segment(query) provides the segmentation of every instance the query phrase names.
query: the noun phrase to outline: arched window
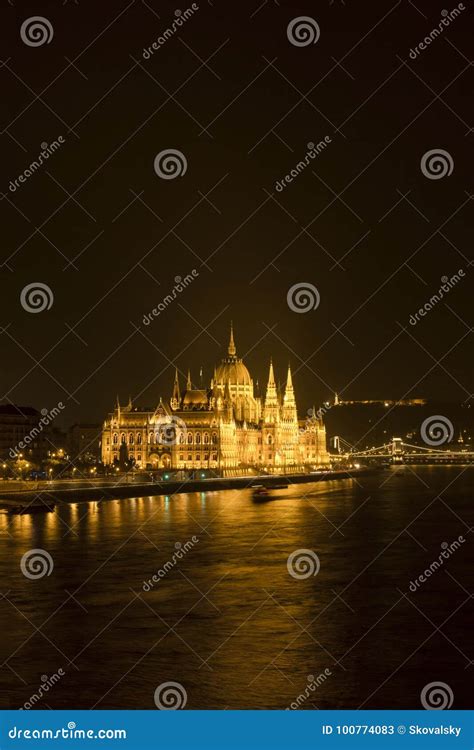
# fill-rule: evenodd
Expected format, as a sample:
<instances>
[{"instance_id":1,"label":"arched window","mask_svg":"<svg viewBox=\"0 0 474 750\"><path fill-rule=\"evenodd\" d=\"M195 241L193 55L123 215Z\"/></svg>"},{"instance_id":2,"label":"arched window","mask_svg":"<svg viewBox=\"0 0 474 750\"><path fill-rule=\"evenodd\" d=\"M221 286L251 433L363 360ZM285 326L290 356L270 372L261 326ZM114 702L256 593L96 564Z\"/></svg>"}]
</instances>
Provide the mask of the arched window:
<instances>
[{"instance_id":1,"label":"arched window","mask_svg":"<svg viewBox=\"0 0 474 750\"><path fill-rule=\"evenodd\" d=\"M113 435L113 443L114 445L118 444L118 435L119 434L115 433Z\"/></svg>"},{"instance_id":2,"label":"arched window","mask_svg":"<svg viewBox=\"0 0 474 750\"><path fill-rule=\"evenodd\" d=\"M201 443L201 435L198 431L198 433L196 433L195 440L196 443L199 444Z\"/></svg>"},{"instance_id":3,"label":"arched window","mask_svg":"<svg viewBox=\"0 0 474 750\"><path fill-rule=\"evenodd\" d=\"M141 445L142 441L142 435L141 433L137 433L136 440L137 444Z\"/></svg>"},{"instance_id":4,"label":"arched window","mask_svg":"<svg viewBox=\"0 0 474 750\"><path fill-rule=\"evenodd\" d=\"M183 444L185 441L185 434L186 434L184 430L181 430L179 436L179 443Z\"/></svg>"},{"instance_id":5,"label":"arched window","mask_svg":"<svg viewBox=\"0 0 474 750\"><path fill-rule=\"evenodd\" d=\"M191 432L190 433L189 431L187 439L189 445L190 444L193 442L193 436Z\"/></svg>"},{"instance_id":6,"label":"arched window","mask_svg":"<svg viewBox=\"0 0 474 750\"><path fill-rule=\"evenodd\" d=\"M218 433L214 432L212 434L212 442L213 444L217 444L217 434Z\"/></svg>"},{"instance_id":7,"label":"arched window","mask_svg":"<svg viewBox=\"0 0 474 750\"><path fill-rule=\"evenodd\" d=\"M209 443L209 433L205 432L203 438L204 445Z\"/></svg>"},{"instance_id":8,"label":"arched window","mask_svg":"<svg viewBox=\"0 0 474 750\"><path fill-rule=\"evenodd\" d=\"M130 433L129 436L129 444L132 445L134 444L134 437L133 433Z\"/></svg>"},{"instance_id":9,"label":"arched window","mask_svg":"<svg viewBox=\"0 0 474 750\"><path fill-rule=\"evenodd\" d=\"M150 445L154 443L154 432L150 431L149 434L149 443Z\"/></svg>"},{"instance_id":10,"label":"arched window","mask_svg":"<svg viewBox=\"0 0 474 750\"><path fill-rule=\"evenodd\" d=\"M125 433L121 433L121 444L125 444L126 442L126 437Z\"/></svg>"},{"instance_id":11,"label":"arched window","mask_svg":"<svg viewBox=\"0 0 474 750\"><path fill-rule=\"evenodd\" d=\"M272 445L273 441L273 438L271 434L270 433L267 437L267 441L268 445Z\"/></svg>"}]
</instances>

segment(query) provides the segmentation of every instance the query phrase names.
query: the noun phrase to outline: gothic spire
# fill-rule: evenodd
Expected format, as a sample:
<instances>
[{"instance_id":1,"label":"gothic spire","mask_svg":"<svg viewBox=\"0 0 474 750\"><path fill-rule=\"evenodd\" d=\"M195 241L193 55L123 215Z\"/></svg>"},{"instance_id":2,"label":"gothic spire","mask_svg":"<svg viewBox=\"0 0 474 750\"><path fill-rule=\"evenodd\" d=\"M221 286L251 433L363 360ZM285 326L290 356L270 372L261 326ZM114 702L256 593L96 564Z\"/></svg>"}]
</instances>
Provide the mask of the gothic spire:
<instances>
[{"instance_id":1,"label":"gothic spire","mask_svg":"<svg viewBox=\"0 0 474 750\"><path fill-rule=\"evenodd\" d=\"M187 382L186 387L187 390L192 390L192 385L190 371L188 368Z\"/></svg>"},{"instance_id":2,"label":"gothic spire","mask_svg":"<svg viewBox=\"0 0 474 750\"><path fill-rule=\"evenodd\" d=\"M292 382L291 368L289 364L288 368L287 379L284 398L284 404L293 406L295 404L293 384Z\"/></svg>"},{"instance_id":3,"label":"gothic spire","mask_svg":"<svg viewBox=\"0 0 474 750\"><path fill-rule=\"evenodd\" d=\"M178 408L180 400L180 393L178 373L178 369L175 367L175 377L174 382L171 402L174 408Z\"/></svg>"},{"instance_id":4,"label":"gothic spire","mask_svg":"<svg viewBox=\"0 0 474 750\"><path fill-rule=\"evenodd\" d=\"M236 356L236 349L234 340L233 329L233 324L231 320L230 331L230 337L228 349L228 354L231 358Z\"/></svg>"},{"instance_id":5,"label":"gothic spire","mask_svg":"<svg viewBox=\"0 0 474 750\"><path fill-rule=\"evenodd\" d=\"M268 381L264 404L264 421L273 423L279 421L279 404L275 380L272 360L270 360L270 364Z\"/></svg>"}]
</instances>

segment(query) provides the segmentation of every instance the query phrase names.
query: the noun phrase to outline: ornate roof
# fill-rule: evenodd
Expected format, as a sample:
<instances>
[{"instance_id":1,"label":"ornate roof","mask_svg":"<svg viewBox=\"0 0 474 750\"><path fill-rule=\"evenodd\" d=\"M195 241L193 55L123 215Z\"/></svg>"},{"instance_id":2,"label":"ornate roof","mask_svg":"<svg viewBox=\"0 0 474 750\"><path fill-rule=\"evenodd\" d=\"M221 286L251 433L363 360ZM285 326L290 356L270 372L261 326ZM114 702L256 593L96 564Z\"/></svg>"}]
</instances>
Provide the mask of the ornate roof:
<instances>
[{"instance_id":1,"label":"ornate roof","mask_svg":"<svg viewBox=\"0 0 474 750\"><path fill-rule=\"evenodd\" d=\"M252 380L250 374L242 359L237 357L232 325L231 325L229 346L228 347L228 356L224 358L221 363L216 369L214 379L214 383L218 385L229 383L229 385L252 385Z\"/></svg>"}]
</instances>

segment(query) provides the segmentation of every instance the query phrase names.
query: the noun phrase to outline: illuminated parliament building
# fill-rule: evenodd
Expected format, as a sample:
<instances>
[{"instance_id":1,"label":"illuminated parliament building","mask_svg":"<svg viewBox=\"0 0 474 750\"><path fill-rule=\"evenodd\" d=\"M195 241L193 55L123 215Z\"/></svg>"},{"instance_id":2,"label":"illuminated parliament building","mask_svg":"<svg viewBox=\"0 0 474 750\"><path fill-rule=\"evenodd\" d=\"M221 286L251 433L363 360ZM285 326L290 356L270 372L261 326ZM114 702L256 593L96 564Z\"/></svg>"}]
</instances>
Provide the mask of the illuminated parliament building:
<instances>
[{"instance_id":1,"label":"illuminated parliament building","mask_svg":"<svg viewBox=\"0 0 474 750\"><path fill-rule=\"evenodd\" d=\"M189 373L185 388L181 388L177 370L170 400L160 402L155 409L143 409L133 405L131 399L126 406L117 404L104 422L102 434L102 462L107 465L128 463L143 469L204 470L230 475L255 470L274 472L315 468L329 463L324 424L315 413L304 420L299 421L290 367L288 371L284 393L278 393L272 363L270 363L268 382L264 398L255 395L254 383L246 366L237 355L232 328L227 354L216 368L208 388L194 389Z\"/></svg>"}]
</instances>

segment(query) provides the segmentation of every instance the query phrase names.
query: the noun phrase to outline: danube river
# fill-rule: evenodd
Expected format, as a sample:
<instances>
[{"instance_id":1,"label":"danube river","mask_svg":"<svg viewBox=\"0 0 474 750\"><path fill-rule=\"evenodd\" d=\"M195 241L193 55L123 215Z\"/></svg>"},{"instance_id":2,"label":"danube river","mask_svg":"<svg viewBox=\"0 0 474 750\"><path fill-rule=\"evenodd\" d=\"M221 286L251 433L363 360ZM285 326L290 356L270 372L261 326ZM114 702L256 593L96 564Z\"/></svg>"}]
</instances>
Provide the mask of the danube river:
<instances>
[{"instance_id":1,"label":"danube river","mask_svg":"<svg viewBox=\"0 0 474 750\"><path fill-rule=\"evenodd\" d=\"M179 683L189 709L234 708L420 708L423 687L439 681L454 708L469 708L473 670L472 629L473 614L472 517L473 466L392 468L357 480L341 480L280 490L268 502L254 503L248 490L65 504L54 513L31 516L0 515L0 608L1 708L155 708L155 688L167 682ZM27 567L31 549L41 549L45 567Z\"/></svg>"}]
</instances>

